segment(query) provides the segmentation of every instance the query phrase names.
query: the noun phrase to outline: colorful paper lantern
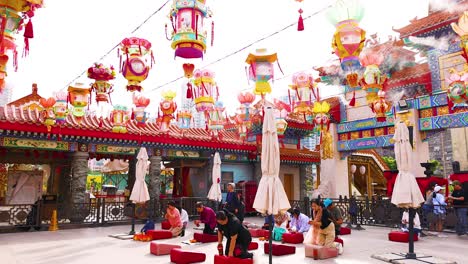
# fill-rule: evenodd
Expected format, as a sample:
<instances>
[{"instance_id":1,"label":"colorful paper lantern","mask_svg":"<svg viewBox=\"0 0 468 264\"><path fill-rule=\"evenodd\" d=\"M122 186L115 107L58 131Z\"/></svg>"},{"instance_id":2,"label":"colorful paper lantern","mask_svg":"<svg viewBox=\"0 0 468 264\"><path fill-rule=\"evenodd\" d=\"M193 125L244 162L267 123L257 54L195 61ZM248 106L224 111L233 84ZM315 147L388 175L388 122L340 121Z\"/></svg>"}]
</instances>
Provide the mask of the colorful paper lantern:
<instances>
[{"instance_id":1,"label":"colorful paper lantern","mask_svg":"<svg viewBox=\"0 0 468 264\"><path fill-rule=\"evenodd\" d=\"M128 81L127 87L127 91L133 92L142 90L141 82L145 80L148 76L150 69L154 63L154 59L153 54L151 48L151 44L148 40L140 38L133 37L129 38L125 38L120 44L120 50L123 54L119 57L122 62L122 56L125 56L125 61L121 65L121 71L123 75Z\"/></svg>"},{"instance_id":2,"label":"colorful paper lantern","mask_svg":"<svg viewBox=\"0 0 468 264\"><path fill-rule=\"evenodd\" d=\"M171 47L175 50L175 57L179 57L187 59L202 58L207 46L206 43L207 36L206 25L206 19L212 16L210 9L205 5L207 0L174 0L169 16L172 26L173 31L170 38L167 35L167 24L166 27L166 38L172 41ZM211 45L213 45L213 36L214 24L212 21L212 30L211 28L212 38Z\"/></svg>"},{"instance_id":3,"label":"colorful paper lantern","mask_svg":"<svg viewBox=\"0 0 468 264\"><path fill-rule=\"evenodd\" d=\"M458 21L458 24L454 23L450 24L455 33L459 35L461 39L460 42L460 46L463 52L463 56L468 63L468 11L464 11L464 12L460 17Z\"/></svg>"},{"instance_id":4,"label":"colorful paper lantern","mask_svg":"<svg viewBox=\"0 0 468 264\"><path fill-rule=\"evenodd\" d=\"M97 63L92 67L88 68L87 74L88 78L95 80L90 89L96 93L96 101L98 104L103 103L108 103L110 99L110 93L112 93L112 89L113 85L108 81L115 79L115 75L116 75L115 71L113 67L105 67L103 64Z\"/></svg>"},{"instance_id":5,"label":"colorful paper lantern","mask_svg":"<svg viewBox=\"0 0 468 264\"><path fill-rule=\"evenodd\" d=\"M448 86L448 92L447 94L450 100L456 105L453 106L468 106L468 66L466 63L462 72L458 72L454 69L450 69L450 75L446 79Z\"/></svg>"},{"instance_id":6,"label":"colorful paper lantern","mask_svg":"<svg viewBox=\"0 0 468 264\"><path fill-rule=\"evenodd\" d=\"M223 115L225 108L222 101L218 101L214 104L214 108L209 112L209 116L208 127L210 129L212 137L214 138L218 138L219 136L219 132L224 129L225 119Z\"/></svg>"},{"instance_id":7,"label":"colorful paper lantern","mask_svg":"<svg viewBox=\"0 0 468 264\"><path fill-rule=\"evenodd\" d=\"M215 100L217 100L219 93L217 85L214 79L215 75L211 70L206 69L204 70L196 70L194 73L194 77L193 84L196 86L193 88L191 88L191 94L194 99L195 107L198 112L204 112L206 116L209 111L213 110Z\"/></svg>"},{"instance_id":8,"label":"colorful paper lantern","mask_svg":"<svg viewBox=\"0 0 468 264\"><path fill-rule=\"evenodd\" d=\"M261 95L262 97L266 94L271 93L271 87L270 82L274 77L274 67L273 63L277 62L278 58L276 53L270 53L265 49L257 49L255 53L249 53L249 54L245 62L250 65L248 71L249 79L255 82L255 86L254 90L255 94Z\"/></svg>"},{"instance_id":9,"label":"colorful paper lantern","mask_svg":"<svg viewBox=\"0 0 468 264\"><path fill-rule=\"evenodd\" d=\"M292 101L291 98L290 91L288 90L290 104L294 106L294 112L304 116L306 121L308 116L312 114L312 94L317 101L318 95L318 91L315 90L313 76L304 72L300 72L293 75L292 80L293 84L289 88L294 91L297 101Z\"/></svg>"},{"instance_id":10,"label":"colorful paper lantern","mask_svg":"<svg viewBox=\"0 0 468 264\"><path fill-rule=\"evenodd\" d=\"M168 90L162 93L163 98L164 100L160 102L160 110L161 114L159 114L159 118L160 130L166 133L169 129L170 123L174 117L174 113L175 113L177 109L177 105L173 100L177 94L173 91Z\"/></svg>"},{"instance_id":11,"label":"colorful paper lantern","mask_svg":"<svg viewBox=\"0 0 468 264\"><path fill-rule=\"evenodd\" d=\"M23 32L25 46L23 54L25 57L29 52L29 39L34 37L33 29L32 18L36 9L42 7L42 0L0 0L0 92L4 87L4 81L7 75L6 65L9 58L7 54L10 50L13 54L13 64L16 71L17 67L17 47L15 43L16 35L20 30L24 28L24 34Z\"/></svg>"},{"instance_id":12,"label":"colorful paper lantern","mask_svg":"<svg viewBox=\"0 0 468 264\"><path fill-rule=\"evenodd\" d=\"M126 126L129 119L129 114L126 106L119 105L115 105L110 117L111 121L113 125L112 130L112 132L117 133L127 133L127 129Z\"/></svg>"},{"instance_id":13,"label":"colorful paper lantern","mask_svg":"<svg viewBox=\"0 0 468 264\"><path fill-rule=\"evenodd\" d=\"M61 125L65 124L68 114L67 93L65 92L57 92L55 95L56 102L53 108L53 109L55 116L56 124Z\"/></svg>"},{"instance_id":14,"label":"colorful paper lantern","mask_svg":"<svg viewBox=\"0 0 468 264\"><path fill-rule=\"evenodd\" d=\"M333 158L333 145L332 147L333 142L332 137L329 131L330 119L329 110L330 112L330 106L327 101L321 102L320 101L314 103L313 111L314 115L314 121L317 129L321 135L321 158L325 160L325 159L329 159Z\"/></svg>"},{"instance_id":15,"label":"colorful paper lantern","mask_svg":"<svg viewBox=\"0 0 468 264\"><path fill-rule=\"evenodd\" d=\"M278 136L283 136L286 131L288 123L287 122L284 118L280 117L277 117L276 120L276 127Z\"/></svg>"},{"instance_id":16,"label":"colorful paper lantern","mask_svg":"<svg viewBox=\"0 0 468 264\"><path fill-rule=\"evenodd\" d=\"M366 98L367 104L371 104L378 99L378 92L382 91L384 85L387 79L387 77L380 71L379 66L383 62L384 58L383 52L379 50L368 49L363 51L360 55L360 61L362 65L365 69L363 76L359 81L359 85L366 91Z\"/></svg>"},{"instance_id":17,"label":"colorful paper lantern","mask_svg":"<svg viewBox=\"0 0 468 264\"><path fill-rule=\"evenodd\" d=\"M56 123L55 117L54 108L53 108L56 102L56 100L52 97L51 97L47 99L43 98L40 98L39 102L43 109L41 112L41 117L43 124L47 126L47 131L50 132L51 131L51 127Z\"/></svg>"},{"instance_id":18,"label":"colorful paper lantern","mask_svg":"<svg viewBox=\"0 0 468 264\"><path fill-rule=\"evenodd\" d=\"M352 73L361 67L359 59L359 55L364 47L366 32L358 26L364 14L364 10L357 0L338 0L329 11L327 15L330 21L336 28L335 32L332 39L332 47L333 51L340 59L342 69L349 74L354 74L351 76L347 77L348 85L352 88L357 87L357 73ZM355 91L353 91L353 98L350 103L351 107L355 105Z\"/></svg>"},{"instance_id":19,"label":"colorful paper lantern","mask_svg":"<svg viewBox=\"0 0 468 264\"><path fill-rule=\"evenodd\" d=\"M69 101L70 103L73 107L72 113L76 118L80 118L84 117L86 111L85 108L88 105L89 101L90 87L85 86L83 83L75 83L75 84L71 86L70 85L68 89L69 97Z\"/></svg>"},{"instance_id":20,"label":"colorful paper lantern","mask_svg":"<svg viewBox=\"0 0 468 264\"><path fill-rule=\"evenodd\" d=\"M255 99L255 95L251 93L247 92L245 93L239 93L237 98L241 105L238 109L240 113L239 115L242 121L244 122L248 122L250 121L250 117L254 109L251 105L254 101Z\"/></svg>"},{"instance_id":21,"label":"colorful paper lantern","mask_svg":"<svg viewBox=\"0 0 468 264\"><path fill-rule=\"evenodd\" d=\"M150 104L150 99L140 95L138 95L133 97L133 102L135 106L135 108L133 111L133 119L137 122L137 126L142 127L144 127L148 118L148 114L149 113L145 112L146 107Z\"/></svg>"},{"instance_id":22,"label":"colorful paper lantern","mask_svg":"<svg viewBox=\"0 0 468 264\"><path fill-rule=\"evenodd\" d=\"M178 125L180 129L189 129L191 125L192 114L190 110L184 109L180 110L179 110L177 114L177 119Z\"/></svg>"},{"instance_id":23,"label":"colorful paper lantern","mask_svg":"<svg viewBox=\"0 0 468 264\"><path fill-rule=\"evenodd\" d=\"M378 122L385 122L386 120L386 114L391 108L391 104L386 101L385 99L386 93L383 91L379 91L378 94L378 99L372 102L370 106L372 110L376 115L376 118Z\"/></svg>"}]
</instances>

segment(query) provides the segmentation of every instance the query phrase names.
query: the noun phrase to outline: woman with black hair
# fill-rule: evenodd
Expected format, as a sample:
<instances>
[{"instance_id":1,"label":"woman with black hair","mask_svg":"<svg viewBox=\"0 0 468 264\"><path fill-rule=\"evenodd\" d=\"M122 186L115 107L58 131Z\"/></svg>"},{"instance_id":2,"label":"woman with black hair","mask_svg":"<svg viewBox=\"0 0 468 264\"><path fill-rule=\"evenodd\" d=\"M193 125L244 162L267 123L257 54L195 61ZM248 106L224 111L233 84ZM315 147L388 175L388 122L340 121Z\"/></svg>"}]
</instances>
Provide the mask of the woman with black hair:
<instances>
[{"instance_id":1,"label":"woman with black hair","mask_svg":"<svg viewBox=\"0 0 468 264\"><path fill-rule=\"evenodd\" d=\"M237 217L228 211L226 210L216 212L216 218L218 230L218 248L222 248L222 242L224 235L227 239L225 251L225 255L229 256L233 256L245 259L246 258L252 258L253 254L247 251L252 239L250 232L241 224ZM236 246L241 250L240 254L236 256L234 254Z\"/></svg>"}]
</instances>

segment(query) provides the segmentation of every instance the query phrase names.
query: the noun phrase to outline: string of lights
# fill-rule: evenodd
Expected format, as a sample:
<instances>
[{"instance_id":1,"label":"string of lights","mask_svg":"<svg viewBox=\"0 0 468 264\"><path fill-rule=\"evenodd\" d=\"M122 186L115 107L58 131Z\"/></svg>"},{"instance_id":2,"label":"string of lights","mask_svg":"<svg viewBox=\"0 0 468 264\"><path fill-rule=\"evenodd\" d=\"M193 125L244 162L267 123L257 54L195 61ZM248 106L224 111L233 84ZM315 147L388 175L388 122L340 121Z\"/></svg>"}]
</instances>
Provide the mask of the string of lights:
<instances>
[{"instance_id":1,"label":"string of lights","mask_svg":"<svg viewBox=\"0 0 468 264\"><path fill-rule=\"evenodd\" d=\"M152 13L136 27L135 28L135 29L130 32L130 34L134 34L136 32L144 25L153 17L163 9L171 0L165 0L167 1ZM113 52L120 46L120 42L119 42L110 49L103 55L96 62L100 62ZM67 89L71 84L83 76L87 73L87 69L86 69L78 75L64 86L61 90Z\"/></svg>"},{"instance_id":2,"label":"string of lights","mask_svg":"<svg viewBox=\"0 0 468 264\"><path fill-rule=\"evenodd\" d=\"M210 66L220 62L241 52L251 47L256 44L274 36L288 29L297 25L297 22L294 22L274 32L267 35L248 44L242 47L211 62L201 67L202 69ZM160 89L166 86L176 82L184 78L184 76L179 76L177 78L165 83L158 86L148 91L149 93ZM330 5L327 6L305 17L303 17L303 21L311 18L323 12L332 6Z\"/></svg>"}]
</instances>

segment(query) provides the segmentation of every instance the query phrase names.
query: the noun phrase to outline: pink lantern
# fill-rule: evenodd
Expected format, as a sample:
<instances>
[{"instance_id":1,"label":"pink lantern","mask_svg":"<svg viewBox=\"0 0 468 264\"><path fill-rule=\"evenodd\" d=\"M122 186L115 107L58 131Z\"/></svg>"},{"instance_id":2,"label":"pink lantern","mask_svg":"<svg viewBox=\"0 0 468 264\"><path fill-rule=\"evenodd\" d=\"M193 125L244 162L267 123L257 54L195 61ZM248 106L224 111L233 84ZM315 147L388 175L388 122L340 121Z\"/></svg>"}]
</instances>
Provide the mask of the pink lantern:
<instances>
[{"instance_id":1,"label":"pink lantern","mask_svg":"<svg viewBox=\"0 0 468 264\"><path fill-rule=\"evenodd\" d=\"M149 71L152 66L154 62L153 54L151 50L151 44L148 40L134 37L130 38L126 38L122 41L120 45L120 49L123 54L120 57L121 62L123 55L125 60L121 65L121 69L120 70L122 74L128 81L127 87L127 91L133 92L142 90L141 82L143 82L148 77Z\"/></svg>"},{"instance_id":2,"label":"pink lantern","mask_svg":"<svg viewBox=\"0 0 468 264\"><path fill-rule=\"evenodd\" d=\"M289 95L290 104L294 106L294 113L303 114L306 120L307 120L306 116L312 114L312 94L317 101L318 99L318 91L314 91L314 83L313 76L304 72L300 72L293 75L292 80L293 84L289 86L294 92L297 99L298 100L293 102L291 99L291 95Z\"/></svg>"}]
</instances>

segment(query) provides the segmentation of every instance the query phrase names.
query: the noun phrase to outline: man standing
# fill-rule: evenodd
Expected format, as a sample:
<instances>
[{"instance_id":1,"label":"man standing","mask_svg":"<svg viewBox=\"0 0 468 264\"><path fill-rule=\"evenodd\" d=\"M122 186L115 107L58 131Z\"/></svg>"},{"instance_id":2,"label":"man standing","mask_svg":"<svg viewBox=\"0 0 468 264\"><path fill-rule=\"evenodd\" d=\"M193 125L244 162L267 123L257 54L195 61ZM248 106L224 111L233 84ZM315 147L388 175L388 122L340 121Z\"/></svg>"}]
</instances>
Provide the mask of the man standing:
<instances>
[{"instance_id":1,"label":"man standing","mask_svg":"<svg viewBox=\"0 0 468 264\"><path fill-rule=\"evenodd\" d=\"M236 215L239 213L240 203L237 195L234 189L235 188L235 184L233 183L229 183L227 187L227 192L228 190L226 197L225 209L226 209L230 212Z\"/></svg>"},{"instance_id":2,"label":"man standing","mask_svg":"<svg viewBox=\"0 0 468 264\"><path fill-rule=\"evenodd\" d=\"M172 232L173 237L176 237L180 235L183 227L179 210L176 207L175 202L171 201L168 204L168 206L165 217L169 222L171 226L170 230L168 230Z\"/></svg>"},{"instance_id":3,"label":"man standing","mask_svg":"<svg viewBox=\"0 0 468 264\"><path fill-rule=\"evenodd\" d=\"M218 229L218 248L222 248L222 242L224 235L227 239L225 251L225 255L233 257L236 246L240 248L241 254L234 257L245 258L252 258L253 254L248 252L248 247L252 240L251 234L240 222L233 214L227 211L220 211L216 213L216 218Z\"/></svg>"},{"instance_id":4,"label":"man standing","mask_svg":"<svg viewBox=\"0 0 468 264\"><path fill-rule=\"evenodd\" d=\"M197 202L196 205L196 209L197 211L200 215L200 220L195 220L194 222L197 227L201 224L199 223L205 223L203 231L204 234L215 234L214 230L216 226L216 215L214 211L210 208L209 207L205 207L202 202Z\"/></svg>"},{"instance_id":5,"label":"man standing","mask_svg":"<svg viewBox=\"0 0 468 264\"><path fill-rule=\"evenodd\" d=\"M294 208L293 212L289 230L287 231L293 232L306 233L308 232L310 228L309 221L309 217L308 217L304 214L302 214L299 208Z\"/></svg>"},{"instance_id":6,"label":"man standing","mask_svg":"<svg viewBox=\"0 0 468 264\"><path fill-rule=\"evenodd\" d=\"M456 231L458 236L467 235L467 222L468 202L467 204L468 198L468 190L464 190L461 185L460 181L453 181L454 190L448 198L453 201L454 208L455 208L458 219L456 227Z\"/></svg>"},{"instance_id":7,"label":"man standing","mask_svg":"<svg viewBox=\"0 0 468 264\"><path fill-rule=\"evenodd\" d=\"M340 235L340 231L343 220L342 215L340 209L336 207L332 200L329 198L328 198L324 201L324 205L327 209L331 217L332 222L333 221L335 229L335 237L339 237L337 236Z\"/></svg>"}]
</instances>

